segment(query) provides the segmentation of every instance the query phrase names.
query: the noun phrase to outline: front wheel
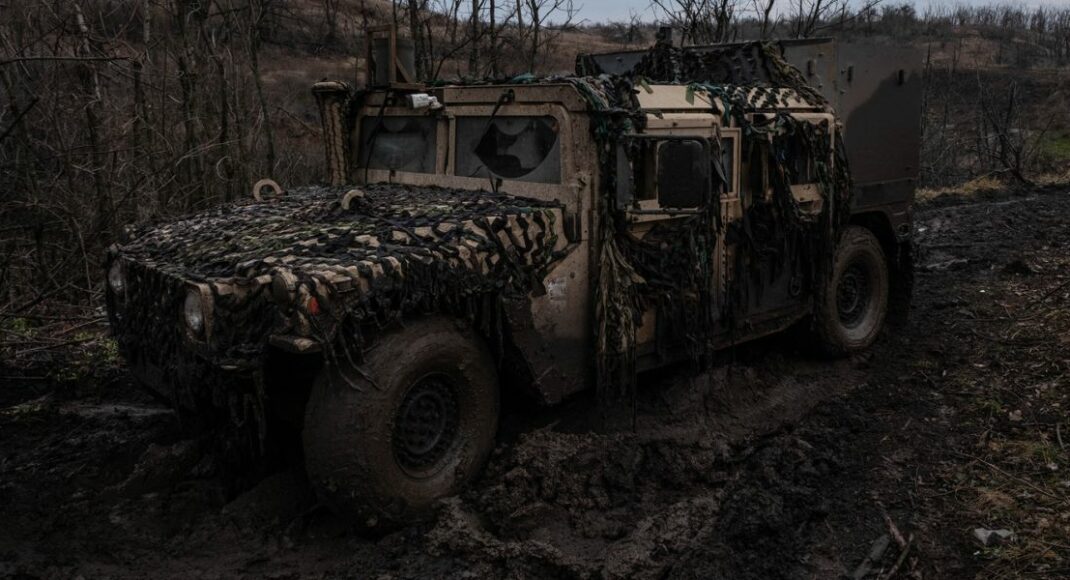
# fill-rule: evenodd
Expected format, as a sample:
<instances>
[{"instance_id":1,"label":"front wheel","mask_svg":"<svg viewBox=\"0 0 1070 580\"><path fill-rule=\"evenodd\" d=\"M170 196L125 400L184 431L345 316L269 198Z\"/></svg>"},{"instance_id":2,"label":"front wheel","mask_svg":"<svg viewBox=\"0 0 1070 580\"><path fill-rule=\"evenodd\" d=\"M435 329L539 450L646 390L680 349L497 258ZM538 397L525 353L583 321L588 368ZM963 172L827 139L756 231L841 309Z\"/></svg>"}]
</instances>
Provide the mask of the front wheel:
<instances>
[{"instance_id":1,"label":"front wheel","mask_svg":"<svg viewBox=\"0 0 1070 580\"><path fill-rule=\"evenodd\" d=\"M382 337L368 353L359 368L347 365L323 370L315 382L306 411L303 438L309 481L319 498L339 513L353 517L356 526L365 530L386 529L425 518L436 500L456 493L479 472L493 448L498 422L499 393L495 362L480 337L447 318L434 317L413 322Z\"/></svg>"},{"instance_id":2,"label":"front wheel","mask_svg":"<svg viewBox=\"0 0 1070 580\"><path fill-rule=\"evenodd\" d=\"M814 334L822 350L831 355L840 356L859 351L868 347L875 341L883 325L887 313L889 289L889 275L885 255L878 240L868 229L851 225L844 233L837 247L830 280L816 298L813 325Z\"/></svg>"}]
</instances>

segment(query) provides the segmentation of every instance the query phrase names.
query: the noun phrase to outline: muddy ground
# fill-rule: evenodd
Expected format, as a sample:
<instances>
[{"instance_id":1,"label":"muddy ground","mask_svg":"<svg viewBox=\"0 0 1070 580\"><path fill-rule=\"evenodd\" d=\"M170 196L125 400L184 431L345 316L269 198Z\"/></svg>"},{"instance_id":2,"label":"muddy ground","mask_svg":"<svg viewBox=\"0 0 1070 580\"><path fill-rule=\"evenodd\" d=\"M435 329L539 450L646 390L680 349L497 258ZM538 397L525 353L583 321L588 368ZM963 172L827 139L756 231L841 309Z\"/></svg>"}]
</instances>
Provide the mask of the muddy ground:
<instances>
[{"instance_id":1,"label":"muddy ground","mask_svg":"<svg viewBox=\"0 0 1070 580\"><path fill-rule=\"evenodd\" d=\"M26 349L0 371L0 574L26 578L118 577L601 578L1070 578L1070 290L1070 195L1066 187L965 198L942 198L921 207L915 217L921 249L914 314L909 326L889 333L866 355L829 363L806 354L799 336L791 334L727 352L717 370L695 377L683 369L644 379L638 427L634 433L598 436L589 431L593 401L584 397L557 409L534 411L515 405L507 412L500 444L485 474L471 490L442 504L435 521L376 539L362 538L313 502L293 476L279 473L233 499L213 476L215 467L181 431L172 413L132 386L103 340L79 333L69 335L83 358L73 363L55 343ZM975 529L1008 529L1014 536L984 546ZM27 332L8 323L7 335Z\"/></svg>"}]
</instances>

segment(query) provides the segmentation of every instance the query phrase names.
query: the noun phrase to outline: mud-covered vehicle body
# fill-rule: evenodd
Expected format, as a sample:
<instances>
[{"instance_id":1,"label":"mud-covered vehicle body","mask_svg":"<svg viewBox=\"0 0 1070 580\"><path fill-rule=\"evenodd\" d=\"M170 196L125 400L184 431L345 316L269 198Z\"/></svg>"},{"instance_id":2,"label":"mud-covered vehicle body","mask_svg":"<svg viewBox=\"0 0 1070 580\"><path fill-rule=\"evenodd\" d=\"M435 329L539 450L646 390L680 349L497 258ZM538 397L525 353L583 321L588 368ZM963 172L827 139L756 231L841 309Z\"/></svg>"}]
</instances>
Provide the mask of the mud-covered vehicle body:
<instances>
[{"instance_id":1,"label":"mud-covered vehicle body","mask_svg":"<svg viewBox=\"0 0 1070 580\"><path fill-rule=\"evenodd\" d=\"M116 336L134 373L200 421L234 426L224 444L234 462L262 453L277 439L300 438L310 481L320 497L369 527L411 520L472 478L493 448L501 390L520 390L548 404L595 386L606 403L626 398L636 372L683 360L705 363L713 351L809 320L818 343L833 354L869 347L883 324L889 304L906 303L910 277L909 208L917 159L917 81L910 55L899 55L893 68L837 62L831 41L793 45L749 44L682 50L663 44L647 52L581 57L578 76L495 84L416 85L395 82L405 69L391 48L382 56L391 63L390 85L355 92L342 82L315 85L325 133L330 185L291 189L270 199L245 201L164 225L136 229L108 254L108 306ZM847 160L854 131L879 133L889 151L865 151L880 161L849 160L879 179L852 182ZM845 126L835 112L853 83L864 85ZM800 46L814 57L788 67Z\"/></svg>"}]
</instances>

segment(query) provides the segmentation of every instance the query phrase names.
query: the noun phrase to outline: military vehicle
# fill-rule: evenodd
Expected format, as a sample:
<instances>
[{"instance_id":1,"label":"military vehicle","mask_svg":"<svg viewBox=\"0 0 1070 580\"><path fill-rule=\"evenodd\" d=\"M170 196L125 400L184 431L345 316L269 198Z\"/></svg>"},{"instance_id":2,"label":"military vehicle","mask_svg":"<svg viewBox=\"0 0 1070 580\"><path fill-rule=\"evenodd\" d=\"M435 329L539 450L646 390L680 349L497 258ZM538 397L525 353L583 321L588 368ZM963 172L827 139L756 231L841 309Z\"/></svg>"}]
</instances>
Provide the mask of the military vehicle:
<instances>
[{"instance_id":1,"label":"military vehicle","mask_svg":"<svg viewBox=\"0 0 1070 580\"><path fill-rule=\"evenodd\" d=\"M901 316L909 299L911 272L911 203L917 166L920 93L917 55L909 51L838 44L830 40L679 48L663 37L652 50L579 57L576 76L539 79L526 76L502 82L419 83L412 75L405 44L390 31L375 30L369 43L370 81L359 91L342 82L319 82L314 88L324 125L327 185L283 188L269 181L254 187L254 198L165 224L133 228L108 254L107 295L111 324L134 376L170 398L188 419L235 427L219 441L229 462L266 453L278 441L298 442L310 484L319 497L364 528L387 527L424 517L438 498L457 492L477 474L495 445L501 393L518 390L547 405L592 388L607 409L630 398L637 373L687 361L701 368L717 350L803 324L823 351L842 356L871 346L887 320Z\"/></svg>"}]
</instances>

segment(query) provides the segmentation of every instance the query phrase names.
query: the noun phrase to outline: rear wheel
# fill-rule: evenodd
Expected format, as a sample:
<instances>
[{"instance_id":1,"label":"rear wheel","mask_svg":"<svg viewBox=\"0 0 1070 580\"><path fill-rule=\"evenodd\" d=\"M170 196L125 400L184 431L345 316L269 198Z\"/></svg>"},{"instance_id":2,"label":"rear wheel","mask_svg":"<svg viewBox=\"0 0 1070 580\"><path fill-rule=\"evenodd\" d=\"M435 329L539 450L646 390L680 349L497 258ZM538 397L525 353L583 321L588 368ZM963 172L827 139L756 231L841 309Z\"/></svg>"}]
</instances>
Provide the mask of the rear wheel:
<instances>
[{"instance_id":1,"label":"rear wheel","mask_svg":"<svg viewBox=\"0 0 1070 580\"><path fill-rule=\"evenodd\" d=\"M889 277L886 259L879 242L869 230L858 226L851 226L845 231L837 248L829 284L817 298L813 323L814 333L822 350L831 355L844 355L867 348L875 341L882 327L887 314L889 287Z\"/></svg>"},{"instance_id":2,"label":"rear wheel","mask_svg":"<svg viewBox=\"0 0 1070 580\"><path fill-rule=\"evenodd\" d=\"M366 529L386 529L425 517L437 499L456 493L476 476L493 448L498 418L499 394L494 360L477 334L445 318L430 318L414 322L384 336L368 353L362 366L325 369L316 380L306 411L303 439L309 480L318 497L337 511L355 518L356 526Z\"/></svg>"}]
</instances>

